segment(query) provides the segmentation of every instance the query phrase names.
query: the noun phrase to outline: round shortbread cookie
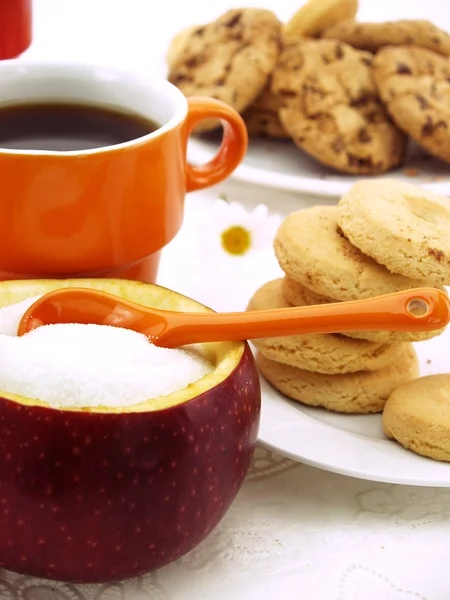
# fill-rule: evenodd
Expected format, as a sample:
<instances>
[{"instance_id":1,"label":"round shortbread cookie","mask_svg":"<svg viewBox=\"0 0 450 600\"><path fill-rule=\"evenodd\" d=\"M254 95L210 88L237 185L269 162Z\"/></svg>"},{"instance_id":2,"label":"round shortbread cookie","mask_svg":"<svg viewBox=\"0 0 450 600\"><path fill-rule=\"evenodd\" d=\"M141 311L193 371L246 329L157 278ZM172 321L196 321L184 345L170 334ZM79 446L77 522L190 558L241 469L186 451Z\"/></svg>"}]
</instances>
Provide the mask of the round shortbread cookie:
<instances>
[{"instance_id":1,"label":"round shortbread cookie","mask_svg":"<svg viewBox=\"0 0 450 600\"><path fill-rule=\"evenodd\" d=\"M398 47L386 47L380 50L373 60L373 78L386 109L399 127L430 153L445 161L450 163L450 130L449 126L450 112L450 64L449 59L429 50L414 46L400 46Z\"/></svg>"},{"instance_id":2,"label":"round shortbread cookie","mask_svg":"<svg viewBox=\"0 0 450 600\"><path fill-rule=\"evenodd\" d=\"M391 271L407 277L415 278L432 285L450 285L450 203L449 199L408 183L394 180L379 180L369 182L361 181L355 184L342 198L339 203L339 225L348 239L363 252L385 266Z\"/></svg>"},{"instance_id":3,"label":"round shortbread cookie","mask_svg":"<svg viewBox=\"0 0 450 600\"><path fill-rule=\"evenodd\" d=\"M398 385L409 381L419 376L419 367L417 357L412 344L405 346L404 352L396 361L384 368L377 371L362 371L354 373L331 375L310 372L270 360L259 352L256 358L258 367L265 378L279 391L290 398L310 406L322 407L328 410L343 413L364 414L381 412L388 397Z\"/></svg>"},{"instance_id":4,"label":"round shortbread cookie","mask_svg":"<svg viewBox=\"0 0 450 600\"><path fill-rule=\"evenodd\" d=\"M428 20L401 20L393 22L360 22L348 20L347 22L342 22L324 32L323 38L339 40L357 48L373 52L385 46L403 45L405 44L424 47L446 56L450 56L450 37L448 33L442 30Z\"/></svg>"},{"instance_id":5,"label":"round shortbread cookie","mask_svg":"<svg viewBox=\"0 0 450 600\"><path fill-rule=\"evenodd\" d=\"M391 394L386 403L382 418L383 427L387 436L397 441L403 446L421 455L442 461L450 461L450 374L425 376L400 386Z\"/></svg>"},{"instance_id":6,"label":"round shortbread cookie","mask_svg":"<svg viewBox=\"0 0 450 600\"><path fill-rule=\"evenodd\" d=\"M360 331L348 332L341 334L348 337L386 344L404 341L424 341L440 335L445 329L421 332L401 332L379 331ZM316 294L304 286L287 276L284 277L282 286L284 295L286 299L291 305L296 306L328 304L338 302L337 300Z\"/></svg>"},{"instance_id":7,"label":"round shortbread cookie","mask_svg":"<svg viewBox=\"0 0 450 600\"><path fill-rule=\"evenodd\" d=\"M222 100L241 113L262 93L275 66L279 55L281 42L281 24L273 12L264 9L245 8L230 10L213 22L186 32L179 43L183 48L176 59L172 48L172 64L168 78L170 82L177 86L186 96L207 96ZM207 123L202 123L200 128L204 131L217 127L218 121L214 119Z\"/></svg>"},{"instance_id":8,"label":"round shortbread cookie","mask_svg":"<svg viewBox=\"0 0 450 600\"><path fill-rule=\"evenodd\" d=\"M282 285L282 290L285 298L291 306L317 305L333 303L334 302L339 302L329 297L317 294L303 285L299 283L287 275L283 278Z\"/></svg>"},{"instance_id":9,"label":"round shortbread cookie","mask_svg":"<svg viewBox=\"0 0 450 600\"><path fill-rule=\"evenodd\" d=\"M309 334L301 335L253 340L254 345L269 359L313 372L333 374L354 372L364 370L376 370L385 367L393 362L404 352L405 344L381 344L348 338L340 335L330 334ZM260 310L286 308L290 306L285 299L282 292L282 279L277 279L262 286L251 299L247 310Z\"/></svg>"},{"instance_id":10,"label":"round shortbread cookie","mask_svg":"<svg viewBox=\"0 0 450 600\"><path fill-rule=\"evenodd\" d=\"M318 37L325 31L340 23L354 18L358 9L358 0L309 0L288 20L284 27L284 36L287 38L310 37Z\"/></svg>"},{"instance_id":11,"label":"round shortbread cookie","mask_svg":"<svg viewBox=\"0 0 450 600\"><path fill-rule=\"evenodd\" d=\"M363 299L423 286L423 281L414 279L391 273L388 269L363 253L351 243L340 230L338 224L339 210L337 206L316 206L290 214L277 230L274 242L275 253L282 269L290 277L317 294L342 301Z\"/></svg>"},{"instance_id":12,"label":"round shortbread cookie","mask_svg":"<svg viewBox=\"0 0 450 600\"><path fill-rule=\"evenodd\" d=\"M372 54L357 50L346 44L332 40L310 40L285 43L272 77L272 91L279 99L281 106L279 112L280 120L296 145L319 161L341 172L357 174L376 174L388 171L402 163L406 146L406 137L392 121L379 99L378 92L372 79Z\"/></svg>"}]
</instances>

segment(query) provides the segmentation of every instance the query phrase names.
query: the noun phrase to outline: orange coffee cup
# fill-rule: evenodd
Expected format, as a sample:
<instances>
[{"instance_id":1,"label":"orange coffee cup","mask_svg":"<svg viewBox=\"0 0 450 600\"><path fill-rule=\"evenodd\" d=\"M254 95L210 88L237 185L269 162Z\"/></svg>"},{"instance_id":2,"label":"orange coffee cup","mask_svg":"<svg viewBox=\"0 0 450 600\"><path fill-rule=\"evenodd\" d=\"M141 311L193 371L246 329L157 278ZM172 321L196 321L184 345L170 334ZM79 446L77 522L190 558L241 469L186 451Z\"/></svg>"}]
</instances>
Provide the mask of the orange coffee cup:
<instances>
[{"instance_id":1,"label":"orange coffee cup","mask_svg":"<svg viewBox=\"0 0 450 600\"><path fill-rule=\"evenodd\" d=\"M221 182L238 166L247 149L247 132L241 117L230 107L219 101L202 97L186 99L178 89L166 81L109 68L77 64L27 63L12 61L0 61L0 106L42 102L77 103L116 108L154 120L161 126L156 131L131 141L101 148L78 151L18 150L0 149L0 179L2 192L0 202L0 279L72 277L121 277L155 282L160 251L177 233L182 223L185 193ZM189 165L186 158L188 135L200 121L209 118L220 118L224 129L219 153L208 163L200 166Z\"/></svg>"}]
</instances>

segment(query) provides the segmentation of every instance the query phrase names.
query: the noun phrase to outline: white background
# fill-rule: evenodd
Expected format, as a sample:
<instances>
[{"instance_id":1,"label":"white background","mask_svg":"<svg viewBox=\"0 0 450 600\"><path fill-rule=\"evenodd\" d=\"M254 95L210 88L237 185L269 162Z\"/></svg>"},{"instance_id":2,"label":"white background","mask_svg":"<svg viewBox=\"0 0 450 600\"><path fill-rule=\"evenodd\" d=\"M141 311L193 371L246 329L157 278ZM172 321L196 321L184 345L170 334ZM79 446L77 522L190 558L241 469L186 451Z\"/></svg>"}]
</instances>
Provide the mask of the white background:
<instances>
[{"instance_id":1,"label":"white background","mask_svg":"<svg viewBox=\"0 0 450 600\"><path fill-rule=\"evenodd\" d=\"M172 35L184 26L205 22L220 15L224 10L234 6L256 6L269 8L275 11L282 20L293 14L302 2L298 0L250 0L234 3L227 0L35 0L35 39L30 54L52 59L73 59L99 61L109 64L126 65L132 68L154 66L161 68L161 57ZM379 21L402 18L427 18L443 26L450 21L450 3L446 0L360 0L359 18Z\"/></svg>"}]
</instances>

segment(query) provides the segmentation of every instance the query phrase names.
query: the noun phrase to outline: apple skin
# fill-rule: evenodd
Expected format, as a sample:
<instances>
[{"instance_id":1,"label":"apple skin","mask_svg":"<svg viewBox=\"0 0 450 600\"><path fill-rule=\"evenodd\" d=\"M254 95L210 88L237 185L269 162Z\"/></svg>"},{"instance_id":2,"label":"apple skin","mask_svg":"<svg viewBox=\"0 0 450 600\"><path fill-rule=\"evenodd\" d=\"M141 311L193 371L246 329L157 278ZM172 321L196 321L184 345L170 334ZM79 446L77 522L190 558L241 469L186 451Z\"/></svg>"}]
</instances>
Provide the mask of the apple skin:
<instances>
[{"instance_id":1,"label":"apple skin","mask_svg":"<svg viewBox=\"0 0 450 600\"><path fill-rule=\"evenodd\" d=\"M246 345L237 367L220 384L184 403L157 411L122 414L57 410L40 406L30 406L0 397L0 567L34 576L74 582L100 582L133 577L169 563L195 547L214 529L230 507L247 473L257 439L260 411L260 387L258 374L250 348Z\"/></svg>"}]
</instances>

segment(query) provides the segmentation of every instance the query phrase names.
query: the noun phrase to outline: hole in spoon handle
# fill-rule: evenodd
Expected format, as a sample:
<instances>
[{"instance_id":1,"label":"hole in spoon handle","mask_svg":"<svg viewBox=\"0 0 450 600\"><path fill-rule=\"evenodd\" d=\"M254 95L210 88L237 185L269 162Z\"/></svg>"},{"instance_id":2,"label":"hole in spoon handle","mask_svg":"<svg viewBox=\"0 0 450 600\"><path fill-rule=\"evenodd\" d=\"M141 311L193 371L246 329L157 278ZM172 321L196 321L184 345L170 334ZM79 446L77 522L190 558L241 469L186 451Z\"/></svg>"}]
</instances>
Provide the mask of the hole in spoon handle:
<instances>
[{"instance_id":1,"label":"hole in spoon handle","mask_svg":"<svg viewBox=\"0 0 450 600\"><path fill-rule=\"evenodd\" d=\"M448 296L444 291L433 288L418 288L396 294L392 297L395 301L395 295L399 301L404 296L404 312L403 314L411 328L410 331L422 331L426 329L430 330L444 327L449 323L450 317L450 304ZM401 315L396 315L393 311L392 315L397 321Z\"/></svg>"},{"instance_id":2,"label":"hole in spoon handle","mask_svg":"<svg viewBox=\"0 0 450 600\"><path fill-rule=\"evenodd\" d=\"M431 307L428 301L422 298L417 298L417 297L410 300L407 305L407 310L408 314L414 318L423 318L429 314Z\"/></svg>"}]
</instances>

